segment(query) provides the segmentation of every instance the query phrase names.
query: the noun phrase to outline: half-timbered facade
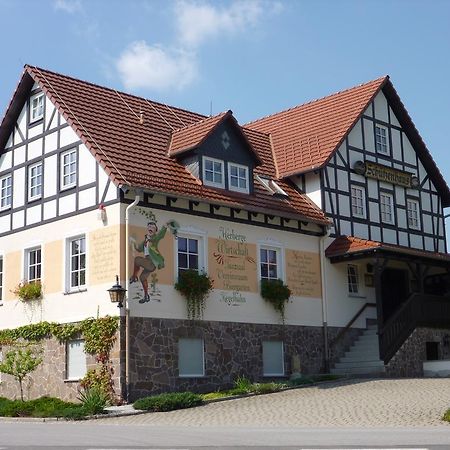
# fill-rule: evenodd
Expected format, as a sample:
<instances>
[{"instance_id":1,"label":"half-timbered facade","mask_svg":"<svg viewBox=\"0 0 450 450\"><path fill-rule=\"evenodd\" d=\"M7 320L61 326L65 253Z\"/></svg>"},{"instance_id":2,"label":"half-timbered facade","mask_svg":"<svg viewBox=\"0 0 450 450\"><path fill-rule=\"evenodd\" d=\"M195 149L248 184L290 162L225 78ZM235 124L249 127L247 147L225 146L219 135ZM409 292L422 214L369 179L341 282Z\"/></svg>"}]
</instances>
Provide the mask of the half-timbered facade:
<instances>
[{"instance_id":1,"label":"half-timbered facade","mask_svg":"<svg viewBox=\"0 0 450 450\"><path fill-rule=\"evenodd\" d=\"M403 344L414 330L421 330L420 350L430 339L441 340L447 332L446 279L450 258L446 255L443 210L450 202L449 190L387 77L243 126L239 125L231 111L207 117L27 65L0 127L0 330L43 321L63 323L79 322L85 318L118 314L107 293L117 274L127 291L126 307L121 310L121 330L113 355L116 391L131 399L153 392L187 389L209 390L228 385L240 374L256 380L289 376L294 372L316 373L344 363L340 359L358 336L376 324L381 347L377 354L376 369L400 375L404 369L399 351L414 361L414 374L425 356ZM82 338L63 343L47 340L43 365L34 376L30 396L42 394L44 379L48 384L46 393L73 399L84 374L95 361L84 356ZM215 283L200 320L188 320L186 302L174 287L180 273L188 269L208 273ZM261 296L260 281L280 278L292 290L283 325L276 311ZM23 302L17 297L17 286L23 282L40 283L44 291L40 300ZM440 322L433 316L422 322L416 317L425 299L442 312ZM15 395L12 383L0 383L0 394ZM403 330L394 336L386 327L395 319L393 328ZM441 359L448 356L443 344L438 352ZM429 331L438 321L442 331ZM406 305L415 313L402 315Z\"/></svg>"}]
</instances>

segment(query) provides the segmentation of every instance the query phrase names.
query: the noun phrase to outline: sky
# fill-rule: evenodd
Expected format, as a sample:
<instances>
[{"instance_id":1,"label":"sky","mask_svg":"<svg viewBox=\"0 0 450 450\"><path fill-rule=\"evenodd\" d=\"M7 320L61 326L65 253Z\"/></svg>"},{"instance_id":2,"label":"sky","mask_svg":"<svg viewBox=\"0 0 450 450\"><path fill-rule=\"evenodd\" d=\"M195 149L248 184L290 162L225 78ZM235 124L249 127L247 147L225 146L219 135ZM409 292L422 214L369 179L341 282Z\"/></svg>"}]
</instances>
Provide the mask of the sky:
<instances>
[{"instance_id":1,"label":"sky","mask_svg":"<svg viewBox=\"0 0 450 450\"><path fill-rule=\"evenodd\" d=\"M0 75L0 115L4 112L26 63L205 114L232 110L240 124L388 74L448 184L450 180L449 122L450 117L450 0L246 0L13 0L0 0L0 49L2 56Z\"/></svg>"}]
</instances>

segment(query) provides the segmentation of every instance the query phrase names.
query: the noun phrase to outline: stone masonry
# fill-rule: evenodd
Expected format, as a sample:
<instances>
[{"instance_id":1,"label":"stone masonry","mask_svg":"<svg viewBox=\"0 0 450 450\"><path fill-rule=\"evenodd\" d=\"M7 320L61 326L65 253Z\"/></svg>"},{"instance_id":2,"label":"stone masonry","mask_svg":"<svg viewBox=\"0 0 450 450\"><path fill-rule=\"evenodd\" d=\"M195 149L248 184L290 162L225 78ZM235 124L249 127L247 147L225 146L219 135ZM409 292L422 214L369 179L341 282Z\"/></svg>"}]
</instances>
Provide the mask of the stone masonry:
<instances>
[{"instance_id":1,"label":"stone masonry","mask_svg":"<svg viewBox=\"0 0 450 450\"><path fill-rule=\"evenodd\" d=\"M237 376L244 376L253 381L270 381L263 377L262 356L262 341L278 340L284 343L285 372L287 377L292 373L291 362L294 355L299 355L302 374L322 373L324 369L324 340L322 327L312 327L281 325L196 321L131 317L130 322L130 400L151 394L170 391L194 390L200 392L213 391L217 389L231 387ZM205 377L179 378L178 373L178 338L203 338L205 347ZM351 336L359 333L355 330L333 350L333 357L340 355L351 340ZM340 329L331 328L328 333L330 342Z\"/></svg>"},{"instance_id":2,"label":"stone masonry","mask_svg":"<svg viewBox=\"0 0 450 450\"><path fill-rule=\"evenodd\" d=\"M65 380L66 368L66 347L65 343L60 343L56 338L50 338L37 343L37 347L41 347L43 351L42 355L43 361L34 372L24 380L24 395L25 399L31 399L40 397L46 395L60 398L69 401L76 401L80 385L79 381ZM20 399L20 391L18 382L11 376L2 373L0 376L0 396L15 399ZM119 349L118 339L111 353L111 358L114 370L114 387L117 394L120 395ZM96 367L95 357L91 355L86 355L87 370ZM1 349L3 354L7 353L9 347L5 346Z\"/></svg>"}]
</instances>

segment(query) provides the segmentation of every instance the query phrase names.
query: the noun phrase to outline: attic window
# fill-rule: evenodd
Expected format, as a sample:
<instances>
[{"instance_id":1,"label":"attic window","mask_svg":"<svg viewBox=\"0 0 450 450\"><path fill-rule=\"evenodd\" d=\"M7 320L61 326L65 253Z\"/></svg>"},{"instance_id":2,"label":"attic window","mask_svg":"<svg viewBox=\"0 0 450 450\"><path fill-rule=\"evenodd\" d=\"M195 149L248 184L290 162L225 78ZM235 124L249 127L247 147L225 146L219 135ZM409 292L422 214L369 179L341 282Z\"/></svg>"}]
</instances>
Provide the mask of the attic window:
<instances>
[{"instance_id":1,"label":"attic window","mask_svg":"<svg viewBox=\"0 0 450 450\"><path fill-rule=\"evenodd\" d=\"M203 181L205 185L222 188L224 188L225 184L224 171L224 161L212 158L203 157Z\"/></svg>"},{"instance_id":2,"label":"attic window","mask_svg":"<svg viewBox=\"0 0 450 450\"><path fill-rule=\"evenodd\" d=\"M30 98L30 123L34 122L42 118L43 118L44 112L44 95L43 93L39 93L34 95Z\"/></svg>"},{"instance_id":3,"label":"attic window","mask_svg":"<svg viewBox=\"0 0 450 450\"><path fill-rule=\"evenodd\" d=\"M228 175L229 189L235 191L240 192L249 193L249 172L248 167L238 164L232 163L228 163Z\"/></svg>"},{"instance_id":4,"label":"attic window","mask_svg":"<svg viewBox=\"0 0 450 450\"><path fill-rule=\"evenodd\" d=\"M274 180L256 175L257 180L263 185L266 190L274 196L282 197L284 198L288 198L289 196Z\"/></svg>"}]
</instances>

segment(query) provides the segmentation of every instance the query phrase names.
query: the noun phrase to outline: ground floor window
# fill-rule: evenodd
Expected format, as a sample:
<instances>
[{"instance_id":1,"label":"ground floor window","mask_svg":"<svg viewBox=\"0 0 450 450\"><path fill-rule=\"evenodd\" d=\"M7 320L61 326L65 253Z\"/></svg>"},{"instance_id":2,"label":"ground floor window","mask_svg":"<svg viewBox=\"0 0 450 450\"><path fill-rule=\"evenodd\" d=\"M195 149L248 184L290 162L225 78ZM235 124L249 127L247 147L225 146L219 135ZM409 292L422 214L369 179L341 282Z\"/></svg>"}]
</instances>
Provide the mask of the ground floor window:
<instances>
[{"instance_id":1,"label":"ground floor window","mask_svg":"<svg viewBox=\"0 0 450 450\"><path fill-rule=\"evenodd\" d=\"M358 294L359 292L359 278L358 267L355 265L350 265L350 263L347 267L348 283L348 290L349 294Z\"/></svg>"},{"instance_id":2,"label":"ground floor window","mask_svg":"<svg viewBox=\"0 0 450 450\"><path fill-rule=\"evenodd\" d=\"M66 379L71 380L78 380L84 377L86 373L87 369L86 362L86 355L84 351L84 340L80 339L75 340L67 341L66 348Z\"/></svg>"},{"instance_id":3,"label":"ground floor window","mask_svg":"<svg viewBox=\"0 0 450 450\"><path fill-rule=\"evenodd\" d=\"M204 343L203 339L193 338L180 338L178 344L178 359L179 377L200 377L204 376L205 369L204 368Z\"/></svg>"},{"instance_id":4,"label":"ground floor window","mask_svg":"<svg viewBox=\"0 0 450 450\"><path fill-rule=\"evenodd\" d=\"M263 376L284 376L285 372L284 367L284 347L282 341L262 341L263 361Z\"/></svg>"}]
</instances>

